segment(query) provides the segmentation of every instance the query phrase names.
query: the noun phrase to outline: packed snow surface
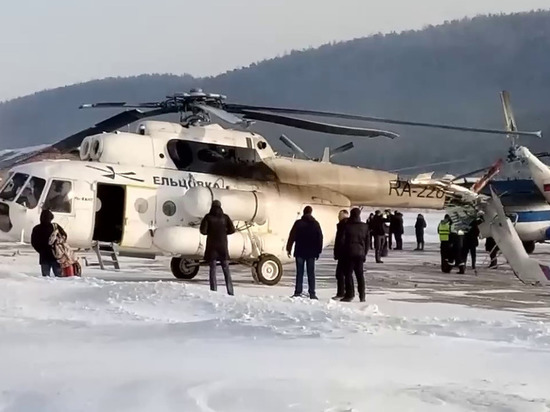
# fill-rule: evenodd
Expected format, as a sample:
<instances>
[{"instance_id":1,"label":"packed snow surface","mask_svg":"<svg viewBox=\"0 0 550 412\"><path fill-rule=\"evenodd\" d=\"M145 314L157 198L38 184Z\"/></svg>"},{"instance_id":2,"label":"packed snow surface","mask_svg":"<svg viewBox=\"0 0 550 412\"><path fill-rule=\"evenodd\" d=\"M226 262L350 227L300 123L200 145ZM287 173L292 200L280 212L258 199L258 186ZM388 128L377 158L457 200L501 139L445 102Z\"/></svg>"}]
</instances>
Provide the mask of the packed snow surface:
<instances>
[{"instance_id":1,"label":"packed snow surface","mask_svg":"<svg viewBox=\"0 0 550 412\"><path fill-rule=\"evenodd\" d=\"M480 269L478 276L439 273L437 244L428 244L425 252L413 252L414 245L407 243L403 252L391 252L382 265L374 265L372 255L367 259L368 302L341 303L329 299L334 293L334 262L329 249L318 262L318 301L291 299L294 269L290 265L282 282L274 287L255 285L247 268L233 267L236 297L227 296L222 282L217 293L209 292L204 269L194 281L184 282L171 278L166 258L153 261L123 258L120 272L84 267L84 278L44 279L38 276L37 258L27 246L3 244L0 261L0 411L332 411L550 411L550 298L547 290L523 287L504 265L496 270ZM427 220L432 236L440 216ZM543 259L550 248L539 246L537 258ZM485 255L480 245L478 262L482 266Z\"/></svg>"}]
</instances>

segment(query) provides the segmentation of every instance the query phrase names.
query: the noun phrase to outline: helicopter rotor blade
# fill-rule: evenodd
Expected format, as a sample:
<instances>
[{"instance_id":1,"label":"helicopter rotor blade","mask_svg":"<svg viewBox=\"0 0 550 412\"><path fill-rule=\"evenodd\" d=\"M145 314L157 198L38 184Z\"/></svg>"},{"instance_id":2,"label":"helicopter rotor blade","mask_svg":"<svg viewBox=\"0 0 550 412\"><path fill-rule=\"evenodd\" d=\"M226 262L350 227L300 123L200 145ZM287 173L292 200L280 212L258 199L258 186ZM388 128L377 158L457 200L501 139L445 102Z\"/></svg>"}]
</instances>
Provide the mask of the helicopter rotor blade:
<instances>
[{"instance_id":1,"label":"helicopter rotor blade","mask_svg":"<svg viewBox=\"0 0 550 412\"><path fill-rule=\"evenodd\" d=\"M93 126L78 132L52 144L34 151L29 152L24 156L19 156L15 158L7 159L5 163L0 161L0 169L6 169L11 167L18 163L26 161L46 153L66 153L79 147L83 140L88 136L105 132L111 132L136 121L145 118L172 112L171 108L162 108L145 112L135 109L122 112L100 122Z\"/></svg>"},{"instance_id":2,"label":"helicopter rotor blade","mask_svg":"<svg viewBox=\"0 0 550 412\"><path fill-rule=\"evenodd\" d=\"M389 124L414 126L450 130L473 132L491 134L529 136L542 137L542 131L530 132L532 131L509 131L494 129L457 126L433 123L396 120L392 119L368 116L354 115L349 114L309 110L281 108L276 107L252 106L233 104L226 104L226 110L235 113L244 113L247 111L265 111L277 113L320 116L373 122Z\"/></svg>"},{"instance_id":3,"label":"helicopter rotor blade","mask_svg":"<svg viewBox=\"0 0 550 412\"><path fill-rule=\"evenodd\" d=\"M285 135L283 133L280 137L280 140L288 147L300 158L307 160L312 160L298 145Z\"/></svg>"},{"instance_id":4,"label":"helicopter rotor blade","mask_svg":"<svg viewBox=\"0 0 550 412\"><path fill-rule=\"evenodd\" d=\"M233 125L241 125L246 123L244 120L238 117L233 114L229 113L222 109L216 108L208 105L202 104L195 104L190 107L195 107L207 113L216 117L221 120Z\"/></svg>"},{"instance_id":5,"label":"helicopter rotor blade","mask_svg":"<svg viewBox=\"0 0 550 412\"><path fill-rule=\"evenodd\" d=\"M380 136L388 137L393 139L400 136L397 134L392 132L380 130L350 127L318 122L264 112L256 111L243 110L242 113L245 119L255 120L284 125L296 128L331 134L368 137L372 138Z\"/></svg>"},{"instance_id":6,"label":"helicopter rotor blade","mask_svg":"<svg viewBox=\"0 0 550 412\"><path fill-rule=\"evenodd\" d=\"M155 108L162 107L161 103L155 102L134 103L120 102L100 102L98 103L89 103L80 105L78 109L102 108Z\"/></svg>"},{"instance_id":7,"label":"helicopter rotor blade","mask_svg":"<svg viewBox=\"0 0 550 412\"><path fill-rule=\"evenodd\" d=\"M354 146L353 142L350 142L343 145L337 147L333 149L330 149L330 157L331 159L334 155L348 151L354 148Z\"/></svg>"}]
</instances>

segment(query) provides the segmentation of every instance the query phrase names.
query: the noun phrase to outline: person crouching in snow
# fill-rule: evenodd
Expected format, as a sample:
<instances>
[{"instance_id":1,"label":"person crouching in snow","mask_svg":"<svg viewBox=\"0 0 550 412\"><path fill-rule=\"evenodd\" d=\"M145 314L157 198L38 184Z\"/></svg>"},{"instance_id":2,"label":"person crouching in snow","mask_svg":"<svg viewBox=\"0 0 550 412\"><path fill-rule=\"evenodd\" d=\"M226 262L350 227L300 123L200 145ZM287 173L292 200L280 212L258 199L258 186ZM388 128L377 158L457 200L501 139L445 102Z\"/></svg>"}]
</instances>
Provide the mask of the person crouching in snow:
<instances>
[{"instance_id":1,"label":"person crouching in snow","mask_svg":"<svg viewBox=\"0 0 550 412\"><path fill-rule=\"evenodd\" d=\"M54 231L54 224L52 223L54 216L49 210L42 210L40 217L40 223L34 227L31 236L31 245L39 255L39 263L41 267L42 276L46 277L50 276L50 271L57 277L62 277L62 270L60 265L54 255L53 250L49 243L50 237ZM57 226L59 233L66 237L65 231L58 225Z\"/></svg>"}]
</instances>

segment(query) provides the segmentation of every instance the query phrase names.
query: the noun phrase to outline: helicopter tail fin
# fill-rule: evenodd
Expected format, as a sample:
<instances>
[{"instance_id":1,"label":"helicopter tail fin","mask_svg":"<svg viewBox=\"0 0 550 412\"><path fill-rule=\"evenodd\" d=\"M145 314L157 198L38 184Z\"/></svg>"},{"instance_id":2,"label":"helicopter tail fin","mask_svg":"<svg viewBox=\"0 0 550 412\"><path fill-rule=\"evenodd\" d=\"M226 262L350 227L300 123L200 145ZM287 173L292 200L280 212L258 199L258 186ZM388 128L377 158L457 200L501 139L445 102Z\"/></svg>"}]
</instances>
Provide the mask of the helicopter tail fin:
<instances>
[{"instance_id":1,"label":"helicopter tail fin","mask_svg":"<svg viewBox=\"0 0 550 412\"><path fill-rule=\"evenodd\" d=\"M331 155L331 151L329 147L325 147L323 152L323 156L322 157L321 162L330 162Z\"/></svg>"}]
</instances>

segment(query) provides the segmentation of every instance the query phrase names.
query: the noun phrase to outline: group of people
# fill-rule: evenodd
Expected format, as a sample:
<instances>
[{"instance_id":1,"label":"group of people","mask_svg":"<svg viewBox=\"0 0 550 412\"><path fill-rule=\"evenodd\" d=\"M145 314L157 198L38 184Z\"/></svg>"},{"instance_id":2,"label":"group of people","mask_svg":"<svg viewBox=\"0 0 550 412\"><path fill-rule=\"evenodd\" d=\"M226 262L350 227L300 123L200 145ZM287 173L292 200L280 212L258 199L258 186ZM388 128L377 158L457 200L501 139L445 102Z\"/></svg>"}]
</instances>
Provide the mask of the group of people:
<instances>
[{"instance_id":1,"label":"group of people","mask_svg":"<svg viewBox=\"0 0 550 412\"><path fill-rule=\"evenodd\" d=\"M333 299L349 302L355 298L354 274L357 281L357 289L360 301L364 303L366 295L365 288L364 265L369 249L374 249L376 263L383 263L381 257L386 256L393 245L392 238L395 238L395 250L403 250L402 236L404 231L402 214L397 211L392 213L388 210L372 212L366 222L361 222L361 210L355 207L349 212L344 210L339 211L333 253L337 263L336 270L337 290ZM307 273L309 299L316 299L315 264L323 250L323 233L320 225L313 215L312 206L306 206L303 210L303 216L293 224L288 237L286 250L290 258L293 247L296 266L296 281L293 297L302 296L304 276ZM31 244L39 255L39 261L43 276L49 276L52 271L55 276L66 276L79 275L81 270L80 266L67 242L67 236L62 227L53 222L53 213L48 210L43 210L40 216L40 223L32 229ZM222 269L228 294L233 296L234 292L229 266L228 237L236 231L230 216L224 213L219 200L213 200L209 213L201 221L199 232L207 237L204 259L209 264L209 281L212 292L217 290L216 268L218 261ZM437 227L440 240L441 266L442 271L448 273L454 267L458 267L460 273L465 273L467 257L471 255L472 269L476 268L476 249L479 243L479 230L477 221L473 221L467 230L454 230L450 216L446 215ZM424 231L427 225L423 216L419 213L415 225L415 231L417 242L416 250L424 250ZM496 245L491 246L491 266L496 265ZM488 239L486 247L490 247L492 239Z\"/></svg>"},{"instance_id":2,"label":"group of people","mask_svg":"<svg viewBox=\"0 0 550 412\"><path fill-rule=\"evenodd\" d=\"M455 229L451 218L447 213L438 226L438 233L440 241L441 269L444 273L449 273L453 267L457 267L460 274L464 274L466 270L468 256L471 256L471 267L476 272L476 250L479 245L479 238L480 234L479 227L479 220L474 219L467 228ZM489 253L491 261L489 267L496 267L498 248L493 238L486 238L485 249Z\"/></svg>"},{"instance_id":3,"label":"group of people","mask_svg":"<svg viewBox=\"0 0 550 412\"><path fill-rule=\"evenodd\" d=\"M360 302L365 302L365 288L364 265L369 248L370 232L367 223L361 221L361 209L354 208L349 212L343 209L339 212L336 237L334 244L334 258L337 262L336 272L337 286L337 292L334 298L346 302L351 302L355 296L355 291L353 275L355 274ZM288 254L290 257L293 245L296 264L296 282L293 297L301 297L303 289L304 265L307 269L308 285L308 292L310 299L317 299L315 288L315 262L320 256L323 246L323 235L320 225L312 215L312 206L305 206L301 219L295 222L290 232L286 248Z\"/></svg>"}]
</instances>

